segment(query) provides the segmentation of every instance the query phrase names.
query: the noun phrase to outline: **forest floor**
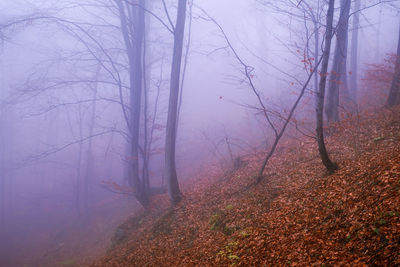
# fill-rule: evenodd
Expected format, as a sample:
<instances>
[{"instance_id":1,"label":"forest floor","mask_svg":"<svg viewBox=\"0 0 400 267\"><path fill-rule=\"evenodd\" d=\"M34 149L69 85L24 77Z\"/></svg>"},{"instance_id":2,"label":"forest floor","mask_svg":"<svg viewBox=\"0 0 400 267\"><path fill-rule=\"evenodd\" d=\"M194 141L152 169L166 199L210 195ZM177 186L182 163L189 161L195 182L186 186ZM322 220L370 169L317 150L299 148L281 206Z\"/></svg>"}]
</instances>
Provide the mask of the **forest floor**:
<instances>
[{"instance_id":1,"label":"forest floor","mask_svg":"<svg viewBox=\"0 0 400 267\"><path fill-rule=\"evenodd\" d=\"M64 209L56 210L54 207L48 208L40 213L36 210L35 216L26 215L18 220L14 221L0 241L0 267L62 267L83 266L87 265L95 259L105 253L111 244L111 239L116 227L133 214L135 209L132 204L132 200L124 199L119 196L115 196L106 199L91 208L90 218L85 222L76 218L76 212L69 212Z\"/></svg>"},{"instance_id":2,"label":"forest floor","mask_svg":"<svg viewBox=\"0 0 400 267\"><path fill-rule=\"evenodd\" d=\"M246 164L238 170L222 174L217 168L208 168L206 175L199 175L183 185L184 200L174 208L168 208L167 197L161 196L153 200L152 208L147 211L141 211L118 228L114 238L114 246L91 266L276 266L329 266L346 265L350 266L379 265L391 266L400 265L400 109L381 111L347 119L336 125L334 133L327 138L327 146L331 156L340 168L334 175L327 175L320 161L315 140L305 137L284 141L271 160L265 173L265 177L260 184L253 186L255 174L263 154L244 157Z\"/></svg>"}]
</instances>

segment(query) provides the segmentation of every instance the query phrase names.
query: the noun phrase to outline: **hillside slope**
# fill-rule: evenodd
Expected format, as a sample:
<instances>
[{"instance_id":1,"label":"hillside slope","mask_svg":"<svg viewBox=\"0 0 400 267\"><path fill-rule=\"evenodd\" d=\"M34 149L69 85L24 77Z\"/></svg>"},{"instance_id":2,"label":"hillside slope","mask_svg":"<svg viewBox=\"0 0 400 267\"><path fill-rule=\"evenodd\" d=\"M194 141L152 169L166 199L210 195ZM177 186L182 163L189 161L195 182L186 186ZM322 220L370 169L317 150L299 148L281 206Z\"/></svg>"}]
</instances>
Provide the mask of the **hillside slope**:
<instances>
[{"instance_id":1,"label":"hillside slope","mask_svg":"<svg viewBox=\"0 0 400 267\"><path fill-rule=\"evenodd\" d=\"M320 266L343 265L359 266L364 265L400 265L400 111L385 111L375 114L370 114L362 118L351 118L337 126L335 133L326 142L333 158L341 168L331 176L326 175L317 153L316 143L312 139L302 138L282 144L280 150L272 159L267 169L265 179L258 186L250 186L254 181L253 175L259 164L258 156L246 157L247 165L229 175L219 176L210 169L207 177L203 176L185 189L183 202L173 209L159 210L154 209L129 220L116 231L116 246L92 266L254 266L287 265ZM164 204L165 200L160 198L155 202Z\"/></svg>"}]
</instances>

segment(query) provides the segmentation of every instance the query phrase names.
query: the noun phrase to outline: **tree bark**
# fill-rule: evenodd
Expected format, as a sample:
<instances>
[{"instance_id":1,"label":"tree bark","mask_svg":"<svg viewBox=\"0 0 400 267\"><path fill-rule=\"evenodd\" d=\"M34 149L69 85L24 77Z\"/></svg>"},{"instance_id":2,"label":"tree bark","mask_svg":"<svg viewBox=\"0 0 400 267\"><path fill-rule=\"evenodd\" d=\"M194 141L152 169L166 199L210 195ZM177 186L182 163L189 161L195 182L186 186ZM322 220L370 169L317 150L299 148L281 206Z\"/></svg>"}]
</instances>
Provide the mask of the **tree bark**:
<instances>
[{"instance_id":1,"label":"tree bark","mask_svg":"<svg viewBox=\"0 0 400 267\"><path fill-rule=\"evenodd\" d=\"M348 24L351 0L341 0L340 16L337 28L336 36L337 36L332 68L330 78L329 86L328 90L326 112L327 118L329 122L333 121L335 122L339 121L339 91L341 86L344 89L346 94L347 86L346 65L347 57L348 35Z\"/></svg>"},{"instance_id":2,"label":"tree bark","mask_svg":"<svg viewBox=\"0 0 400 267\"><path fill-rule=\"evenodd\" d=\"M177 119L177 112L180 84L180 76L182 56L184 33L185 28L186 8L187 0L178 0L178 6L176 26L174 32L174 46L172 62L170 86L170 91L166 132L165 155L165 175L167 183L168 194L172 205L177 204L181 199L181 194L177 177L175 160Z\"/></svg>"},{"instance_id":3,"label":"tree bark","mask_svg":"<svg viewBox=\"0 0 400 267\"><path fill-rule=\"evenodd\" d=\"M394 76L391 85L387 102L387 106L392 107L396 105L400 104L400 28L399 30L399 35L397 51L396 59Z\"/></svg>"},{"instance_id":4,"label":"tree bark","mask_svg":"<svg viewBox=\"0 0 400 267\"><path fill-rule=\"evenodd\" d=\"M331 161L327 152L325 145L323 131L323 112L324 106L325 90L327 77L327 73L332 37L332 28L334 9L334 0L329 0L329 4L327 16L325 44L324 47L322 64L321 69L321 76L319 86L319 90L317 94L318 99L316 113L316 117L317 125L316 130L318 146L319 153L323 163L327 169L331 173L337 169L337 165Z\"/></svg>"},{"instance_id":5,"label":"tree bark","mask_svg":"<svg viewBox=\"0 0 400 267\"><path fill-rule=\"evenodd\" d=\"M354 14L352 26L353 28L351 45L351 49L350 70L351 72L349 84L349 96L351 101L355 104L357 103L357 90L358 68L358 52L359 20L360 13L359 12L361 4L361 0L356 0L354 10Z\"/></svg>"}]
</instances>

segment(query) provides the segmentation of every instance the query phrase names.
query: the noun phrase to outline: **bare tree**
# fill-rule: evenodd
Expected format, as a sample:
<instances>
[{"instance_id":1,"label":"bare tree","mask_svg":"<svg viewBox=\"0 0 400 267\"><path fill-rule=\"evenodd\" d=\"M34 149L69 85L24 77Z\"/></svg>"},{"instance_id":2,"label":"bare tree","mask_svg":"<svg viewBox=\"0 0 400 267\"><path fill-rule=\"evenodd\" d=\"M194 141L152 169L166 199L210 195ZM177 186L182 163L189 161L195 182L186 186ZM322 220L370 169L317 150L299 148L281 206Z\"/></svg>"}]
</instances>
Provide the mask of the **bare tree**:
<instances>
[{"instance_id":1,"label":"bare tree","mask_svg":"<svg viewBox=\"0 0 400 267\"><path fill-rule=\"evenodd\" d=\"M168 110L168 114L166 130L165 157L165 175L167 183L168 194L170 199L171 204L175 205L182 199L177 176L175 159L177 123L180 81L181 63L182 59L184 32L185 28L186 10L187 0L178 0L177 20L174 30L174 44L171 70L170 91Z\"/></svg>"},{"instance_id":2,"label":"bare tree","mask_svg":"<svg viewBox=\"0 0 400 267\"><path fill-rule=\"evenodd\" d=\"M80 42L87 51L80 52L93 57L87 60L97 62L113 81L102 79L101 83L113 85L119 89L119 100L110 99L106 100L121 105L128 132L129 154L128 180L130 185L134 190L136 198L143 206L147 206L149 195L149 183L148 164L150 153L148 141L148 121L147 106L143 108L147 103L147 95L146 64L145 60L146 54L145 42L146 24L146 15L153 17L171 32L170 28L154 13L146 7L146 1L142 0L129 1L119 0L112 0L113 5L101 3L95 7L106 9L121 22L119 27L111 23L98 25L92 22L80 23L50 15L35 15L14 19L9 23L0 25L0 29L9 29L14 25L21 25L28 24L33 21L44 21L54 23L70 34ZM104 40L98 37L96 30L102 32L106 28L113 31L119 30L124 42L125 50L118 47L109 48L103 45ZM128 62L126 65L114 59L114 55L121 56L121 51L125 54ZM141 121L143 117L145 122L144 145L141 144ZM126 70L130 81L127 86L123 84L123 78ZM125 100L124 89L127 89L129 102ZM139 172L141 159L143 163L143 172ZM86 81L77 81L77 83Z\"/></svg>"},{"instance_id":3,"label":"bare tree","mask_svg":"<svg viewBox=\"0 0 400 267\"><path fill-rule=\"evenodd\" d=\"M267 6L272 5L276 11L282 14L286 14L290 19L296 18L302 23L304 23L305 31L305 39L306 41L304 54L309 58L313 58L316 59L320 58L320 42L321 38L320 34L320 30L322 26L321 20L322 20L325 3L319 0L315 1L306 1L308 0L296 1L291 0L287 1L285 0L270 2L272 1L258 0L261 4ZM318 89L319 78L318 75L314 75L314 92L315 96ZM318 72L318 60L314 60L313 64L313 68ZM310 49L310 42L312 36L314 40L313 48ZM308 22L311 22L312 26L312 30L309 31ZM317 102L317 97L315 97L315 102ZM295 32L299 32L296 29Z\"/></svg>"},{"instance_id":4,"label":"bare tree","mask_svg":"<svg viewBox=\"0 0 400 267\"><path fill-rule=\"evenodd\" d=\"M327 20L326 24L325 43L323 53L323 57L321 69L321 76L319 84L319 90L317 95L318 99L316 111L316 132L318 145L318 149L323 163L329 172L333 172L337 169L337 165L331 161L327 152L324 139L323 126L323 115L325 94L325 90L327 77L328 73L327 73L333 32L333 28L334 4L334 0L329 0L329 5L326 20Z\"/></svg>"},{"instance_id":5,"label":"bare tree","mask_svg":"<svg viewBox=\"0 0 400 267\"><path fill-rule=\"evenodd\" d=\"M306 78L304 83L298 82L301 86L299 94L289 110L288 115L283 115L278 112L272 111L268 109L261 92L257 88L254 82L254 76L253 74L254 68L246 63L235 49L221 25L204 10L200 8L206 16L206 20L213 22L217 26L226 42L226 46L233 54L238 63L243 69L243 73L245 77L245 80L251 91L256 98L258 103L258 107L250 107L260 112L264 117L267 123L271 128L274 134L274 140L265 157L258 172L256 180L256 185L262 181L264 171L270 159L274 154L276 149L288 126L289 125L296 110L305 93L312 78L318 68L324 57L323 55L318 60L316 65ZM280 126L273 122L272 116L277 116L281 124Z\"/></svg>"}]
</instances>

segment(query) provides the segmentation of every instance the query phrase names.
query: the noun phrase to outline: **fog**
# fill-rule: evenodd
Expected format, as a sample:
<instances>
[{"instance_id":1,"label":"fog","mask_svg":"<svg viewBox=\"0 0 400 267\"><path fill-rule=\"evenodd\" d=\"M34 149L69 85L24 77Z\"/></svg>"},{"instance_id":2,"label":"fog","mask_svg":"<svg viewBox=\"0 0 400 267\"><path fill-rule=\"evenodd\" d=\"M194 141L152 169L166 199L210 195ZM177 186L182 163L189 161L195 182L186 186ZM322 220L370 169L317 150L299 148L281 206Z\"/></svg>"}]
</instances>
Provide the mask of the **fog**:
<instances>
[{"instance_id":1,"label":"fog","mask_svg":"<svg viewBox=\"0 0 400 267\"><path fill-rule=\"evenodd\" d=\"M0 214L0 266L51 266L75 257L91 259L106 250L115 227L141 207L132 192L136 190L130 182L131 134L126 122L130 120L130 67L123 36L116 1L98 0L70 1L56 0L1 0L0 5ZM233 168L231 159L268 147L274 139L274 134L262 114L257 96L250 87L243 68L237 57L251 68L251 79L271 113L286 117L310 73L303 63L307 45L314 47L312 23L301 18L304 14L296 8L296 1L228 0L197 0L187 9L180 82L182 97L179 112L176 142L176 161L179 184L190 180L198 173L206 172L209 165L216 165L223 171ZM166 1L170 19L166 14L161 1L145 1L147 6L143 64L144 68L139 140L148 154L147 168L150 188L165 189L165 142L174 42L169 19L174 23L177 13L177 1ZM398 1L363 1L360 19L358 55L358 81L362 84L363 76L369 65L382 63L387 55L396 51L398 27ZM304 122L302 132L314 132L314 83L310 82L305 95L293 117ZM319 31L322 39L324 32L326 1L312 0L309 5L322 7ZM145 175L143 152L139 152L140 173ZM280 126L282 121L277 115L272 122ZM352 20L350 16L349 45L351 40ZM338 9L335 13L335 24L339 15Z\"/></svg>"}]
</instances>

